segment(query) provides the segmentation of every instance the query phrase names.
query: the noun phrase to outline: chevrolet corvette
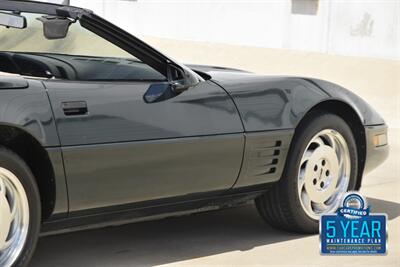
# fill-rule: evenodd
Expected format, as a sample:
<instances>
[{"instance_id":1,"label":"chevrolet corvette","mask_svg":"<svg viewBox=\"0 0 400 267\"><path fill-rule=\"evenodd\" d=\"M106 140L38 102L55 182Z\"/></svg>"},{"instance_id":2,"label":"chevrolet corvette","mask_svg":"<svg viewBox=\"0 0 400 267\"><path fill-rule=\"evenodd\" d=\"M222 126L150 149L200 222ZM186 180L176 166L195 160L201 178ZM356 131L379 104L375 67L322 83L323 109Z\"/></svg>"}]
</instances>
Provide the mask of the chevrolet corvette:
<instances>
[{"instance_id":1,"label":"chevrolet corvette","mask_svg":"<svg viewBox=\"0 0 400 267\"><path fill-rule=\"evenodd\" d=\"M388 155L387 126L381 116L366 102L350 91L336 84L316 78L260 75L232 68L180 64L129 33L107 21L89 10L71 6L27 1L3 0L0 6L0 267L27 266L40 235L146 220L182 215L235 206L251 202L255 204L262 218L275 228L304 233L317 233L320 214L335 212L344 193L351 190L360 190L363 176L383 162Z\"/></svg>"}]
</instances>

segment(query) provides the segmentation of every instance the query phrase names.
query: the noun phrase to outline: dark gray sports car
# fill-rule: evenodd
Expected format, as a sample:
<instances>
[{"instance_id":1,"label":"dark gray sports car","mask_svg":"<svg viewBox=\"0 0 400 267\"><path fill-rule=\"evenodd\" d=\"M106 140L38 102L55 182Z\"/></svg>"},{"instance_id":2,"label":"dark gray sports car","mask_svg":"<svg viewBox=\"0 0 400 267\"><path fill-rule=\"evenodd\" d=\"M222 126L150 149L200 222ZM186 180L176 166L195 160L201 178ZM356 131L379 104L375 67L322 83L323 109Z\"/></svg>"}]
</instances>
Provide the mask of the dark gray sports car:
<instances>
[{"instance_id":1,"label":"dark gray sports car","mask_svg":"<svg viewBox=\"0 0 400 267\"><path fill-rule=\"evenodd\" d=\"M25 266L31 257L40 232L55 232L78 229L85 225L98 226L178 215L234 206L254 200L262 217L274 227L298 232L317 233L319 215L335 211L342 196L347 190L359 190L363 175L381 163L388 156L387 127L383 119L363 100L346 89L329 82L311 78L262 76L234 69L206 66L183 66L138 39L88 10L74 7L25 1L4 1L0 2L0 29L0 162L0 267Z\"/></svg>"}]
</instances>

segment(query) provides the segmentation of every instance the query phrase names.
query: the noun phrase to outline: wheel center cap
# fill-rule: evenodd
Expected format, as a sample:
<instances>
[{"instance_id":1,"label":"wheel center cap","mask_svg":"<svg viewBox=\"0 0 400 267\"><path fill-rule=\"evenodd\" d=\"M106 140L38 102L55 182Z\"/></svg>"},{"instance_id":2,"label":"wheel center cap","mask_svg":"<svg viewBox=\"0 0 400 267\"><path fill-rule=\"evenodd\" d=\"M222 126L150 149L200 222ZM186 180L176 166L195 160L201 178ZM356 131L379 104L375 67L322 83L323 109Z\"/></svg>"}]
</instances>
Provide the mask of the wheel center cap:
<instances>
[{"instance_id":1,"label":"wheel center cap","mask_svg":"<svg viewBox=\"0 0 400 267\"><path fill-rule=\"evenodd\" d=\"M317 148L312 154L307 164L305 176L305 185L306 189L309 194L311 200L318 203L322 203L326 201L333 194L336 187L338 181L339 169L339 162L335 150L329 146L324 145Z\"/></svg>"},{"instance_id":2,"label":"wheel center cap","mask_svg":"<svg viewBox=\"0 0 400 267\"><path fill-rule=\"evenodd\" d=\"M12 216L9 204L7 199L3 192L0 192L0 250L3 248L9 234L11 224L12 220Z\"/></svg>"}]
</instances>

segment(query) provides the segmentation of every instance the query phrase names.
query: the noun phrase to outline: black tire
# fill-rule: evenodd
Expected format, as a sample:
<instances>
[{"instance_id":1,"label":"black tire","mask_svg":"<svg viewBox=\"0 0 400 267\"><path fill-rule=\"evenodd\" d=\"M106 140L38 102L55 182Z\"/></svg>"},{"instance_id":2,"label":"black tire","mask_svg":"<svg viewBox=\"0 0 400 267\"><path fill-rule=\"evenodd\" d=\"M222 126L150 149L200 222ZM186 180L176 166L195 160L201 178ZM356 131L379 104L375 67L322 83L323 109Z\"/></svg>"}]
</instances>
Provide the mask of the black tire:
<instances>
[{"instance_id":1,"label":"black tire","mask_svg":"<svg viewBox=\"0 0 400 267\"><path fill-rule=\"evenodd\" d=\"M40 231L41 219L41 213L40 194L34 177L28 165L16 154L10 150L0 147L0 167L4 168L12 172L16 176L23 186L29 202L29 223L27 239L21 252L17 259L13 264L12 267L23 267L27 266L35 250Z\"/></svg>"},{"instance_id":2,"label":"black tire","mask_svg":"<svg viewBox=\"0 0 400 267\"><path fill-rule=\"evenodd\" d=\"M325 129L333 129L339 132L345 139L347 143L350 155L351 168L348 191L355 189L358 169L358 162L356 142L351 129L347 123L339 116L321 111L309 114L299 126L297 129L290 148L288 154L283 174L279 182L267 192L256 199L256 206L262 218L272 226L283 230L301 233L318 233L319 226L319 222L309 216L303 209L298 195L297 182L299 166L303 154L308 144L314 135Z\"/></svg>"}]
</instances>

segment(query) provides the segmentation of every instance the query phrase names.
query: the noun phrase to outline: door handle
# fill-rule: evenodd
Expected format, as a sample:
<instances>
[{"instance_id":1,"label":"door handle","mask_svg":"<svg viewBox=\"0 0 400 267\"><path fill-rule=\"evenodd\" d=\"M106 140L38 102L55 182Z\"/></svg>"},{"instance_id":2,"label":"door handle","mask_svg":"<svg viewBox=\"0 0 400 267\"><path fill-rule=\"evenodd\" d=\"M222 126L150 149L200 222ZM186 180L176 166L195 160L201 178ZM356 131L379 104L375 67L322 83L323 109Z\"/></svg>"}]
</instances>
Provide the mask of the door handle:
<instances>
[{"instance_id":1,"label":"door handle","mask_svg":"<svg viewBox=\"0 0 400 267\"><path fill-rule=\"evenodd\" d=\"M84 115L88 114L88 110L86 101L73 101L71 102L62 102L62 107L63 111L66 116Z\"/></svg>"}]
</instances>

